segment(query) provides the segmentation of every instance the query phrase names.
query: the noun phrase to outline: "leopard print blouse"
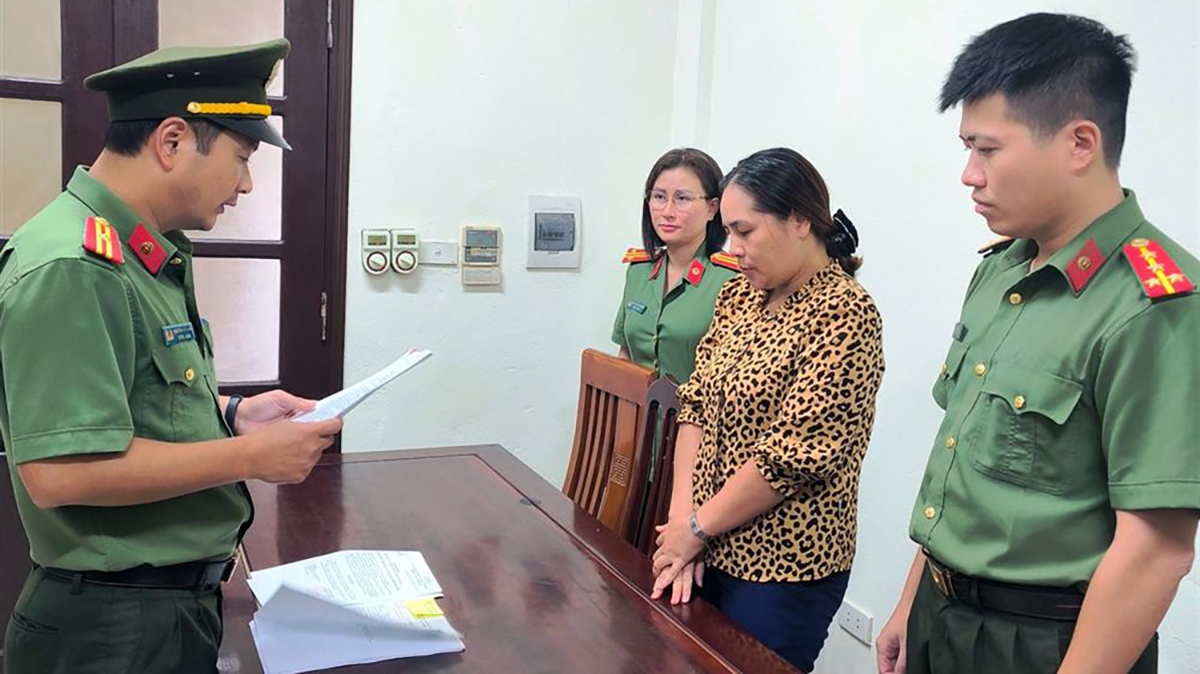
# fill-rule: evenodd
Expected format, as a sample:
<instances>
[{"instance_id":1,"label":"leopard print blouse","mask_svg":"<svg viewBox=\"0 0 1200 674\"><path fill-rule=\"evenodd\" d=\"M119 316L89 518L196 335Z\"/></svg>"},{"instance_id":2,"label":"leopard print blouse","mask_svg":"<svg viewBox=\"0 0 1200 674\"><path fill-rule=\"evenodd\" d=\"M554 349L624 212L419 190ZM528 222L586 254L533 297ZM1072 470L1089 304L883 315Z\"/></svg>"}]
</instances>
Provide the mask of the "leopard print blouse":
<instances>
[{"instance_id":1,"label":"leopard print blouse","mask_svg":"<svg viewBox=\"0 0 1200 674\"><path fill-rule=\"evenodd\" d=\"M712 326L698 347L695 372L679 390L679 421L703 428L693 475L693 504L698 507L712 498L741 467L752 460L766 481L785 498L779 505L709 543L705 562L741 579L760 582L817 580L849 569L855 552L858 488L861 468L873 424L877 393L884 369L881 319L872 298L836 262L818 272L770 316L764 310L766 292L753 288L743 276L728 282L718 297Z\"/></svg>"}]
</instances>

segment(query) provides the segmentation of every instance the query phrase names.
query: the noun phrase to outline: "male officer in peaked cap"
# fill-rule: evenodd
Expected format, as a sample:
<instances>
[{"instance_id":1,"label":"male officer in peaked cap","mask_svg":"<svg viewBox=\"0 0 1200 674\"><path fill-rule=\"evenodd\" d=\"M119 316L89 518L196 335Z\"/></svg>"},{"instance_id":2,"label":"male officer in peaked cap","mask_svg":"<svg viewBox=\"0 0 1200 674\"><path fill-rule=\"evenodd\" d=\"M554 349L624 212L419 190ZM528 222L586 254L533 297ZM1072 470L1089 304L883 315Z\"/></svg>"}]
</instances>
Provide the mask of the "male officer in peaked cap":
<instances>
[{"instance_id":1,"label":"male officer in peaked cap","mask_svg":"<svg viewBox=\"0 0 1200 674\"><path fill-rule=\"evenodd\" d=\"M265 84L290 46L283 39L243 48L165 48L86 79L85 85L108 96L110 124L101 154L90 168L79 167L61 195L22 226L0 254L0 422L18 507L35 562L5 633L5 671L11 674L110 672L214 672L222 633L220 585L232 572L235 548L253 516L245 479L287 483L302 481L340 428L340 421L297 423L286 419L313 404L278 390L244 399L218 395L211 336L195 300L192 246L184 230L211 230L219 214L252 188L248 162L260 142L289 147L269 123Z\"/></svg>"}]
</instances>

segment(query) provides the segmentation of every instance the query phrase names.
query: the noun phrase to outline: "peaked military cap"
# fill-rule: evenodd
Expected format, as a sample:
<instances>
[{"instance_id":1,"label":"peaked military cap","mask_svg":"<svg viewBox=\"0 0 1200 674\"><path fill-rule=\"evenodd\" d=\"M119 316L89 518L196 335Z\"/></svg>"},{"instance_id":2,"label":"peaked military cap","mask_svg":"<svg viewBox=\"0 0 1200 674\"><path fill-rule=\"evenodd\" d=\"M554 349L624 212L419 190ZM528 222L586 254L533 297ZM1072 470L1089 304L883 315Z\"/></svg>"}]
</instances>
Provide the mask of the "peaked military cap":
<instances>
[{"instance_id":1,"label":"peaked military cap","mask_svg":"<svg viewBox=\"0 0 1200 674\"><path fill-rule=\"evenodd\" d=\"M110 121L150 120L178 116L184 118L203 118L245 136L290 150L290 146L278 131L267 122L272 110L267 101L266 86L278 64L291 48L287 39L279 38L268 42L234 47L167 47L152 52L133 60L87 77L84 81L86 88L107 94Z\"/></svg>"}]
</instances>

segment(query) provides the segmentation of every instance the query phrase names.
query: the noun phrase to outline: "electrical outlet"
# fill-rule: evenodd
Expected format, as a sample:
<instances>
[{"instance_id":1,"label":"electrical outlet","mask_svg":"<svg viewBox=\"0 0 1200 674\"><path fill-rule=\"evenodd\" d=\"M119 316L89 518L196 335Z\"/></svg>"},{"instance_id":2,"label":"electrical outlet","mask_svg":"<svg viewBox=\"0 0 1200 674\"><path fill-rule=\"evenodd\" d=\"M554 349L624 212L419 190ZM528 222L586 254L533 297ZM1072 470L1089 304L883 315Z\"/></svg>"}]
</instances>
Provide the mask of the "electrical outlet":
<instances>
[{"instance_id":1,"label":"electrical outlet","mask_svg":"<svg viewBox=\"0 0 1200 674\"><path fill-rule=\"evenodd\" d=\"M848 601L844 601L837 614L837 622L839 626L861 642L869 646L872 644L872 626L873 620L871 615Z\"/></svg>"},{"instance_id":2,"label":"electrical outlet","mask_svg":"<svg viewBox=\"0 0 1200 674\"><path fill-rule=\"evenodd\" d=\"M455 242L443 241L432 241L420 240L420 264L425 265L439 265L456 266L458 262L458 246Z\"/></svg>"}]
</instances>

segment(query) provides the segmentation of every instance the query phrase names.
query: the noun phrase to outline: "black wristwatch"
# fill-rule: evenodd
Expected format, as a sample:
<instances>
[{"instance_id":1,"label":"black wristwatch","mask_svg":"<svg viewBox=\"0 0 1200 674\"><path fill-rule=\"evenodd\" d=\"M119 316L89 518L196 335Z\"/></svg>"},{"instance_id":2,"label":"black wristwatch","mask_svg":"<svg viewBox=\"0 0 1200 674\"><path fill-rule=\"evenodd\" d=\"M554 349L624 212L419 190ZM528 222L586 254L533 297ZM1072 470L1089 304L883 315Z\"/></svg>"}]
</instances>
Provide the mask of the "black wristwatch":
<instances>
[{"instance_id":1,"label":"black wristwatch","mask_svg":"<svg viewBox=\"0 0 1200 674\"><path fill-rule=\"evenodd\" d=\"M237 435L235 423L237 407L245 397L241 395L236 394L229 396L229 398L224 413L225 420L232 434Z\"/></svg>"}]
</instances>

